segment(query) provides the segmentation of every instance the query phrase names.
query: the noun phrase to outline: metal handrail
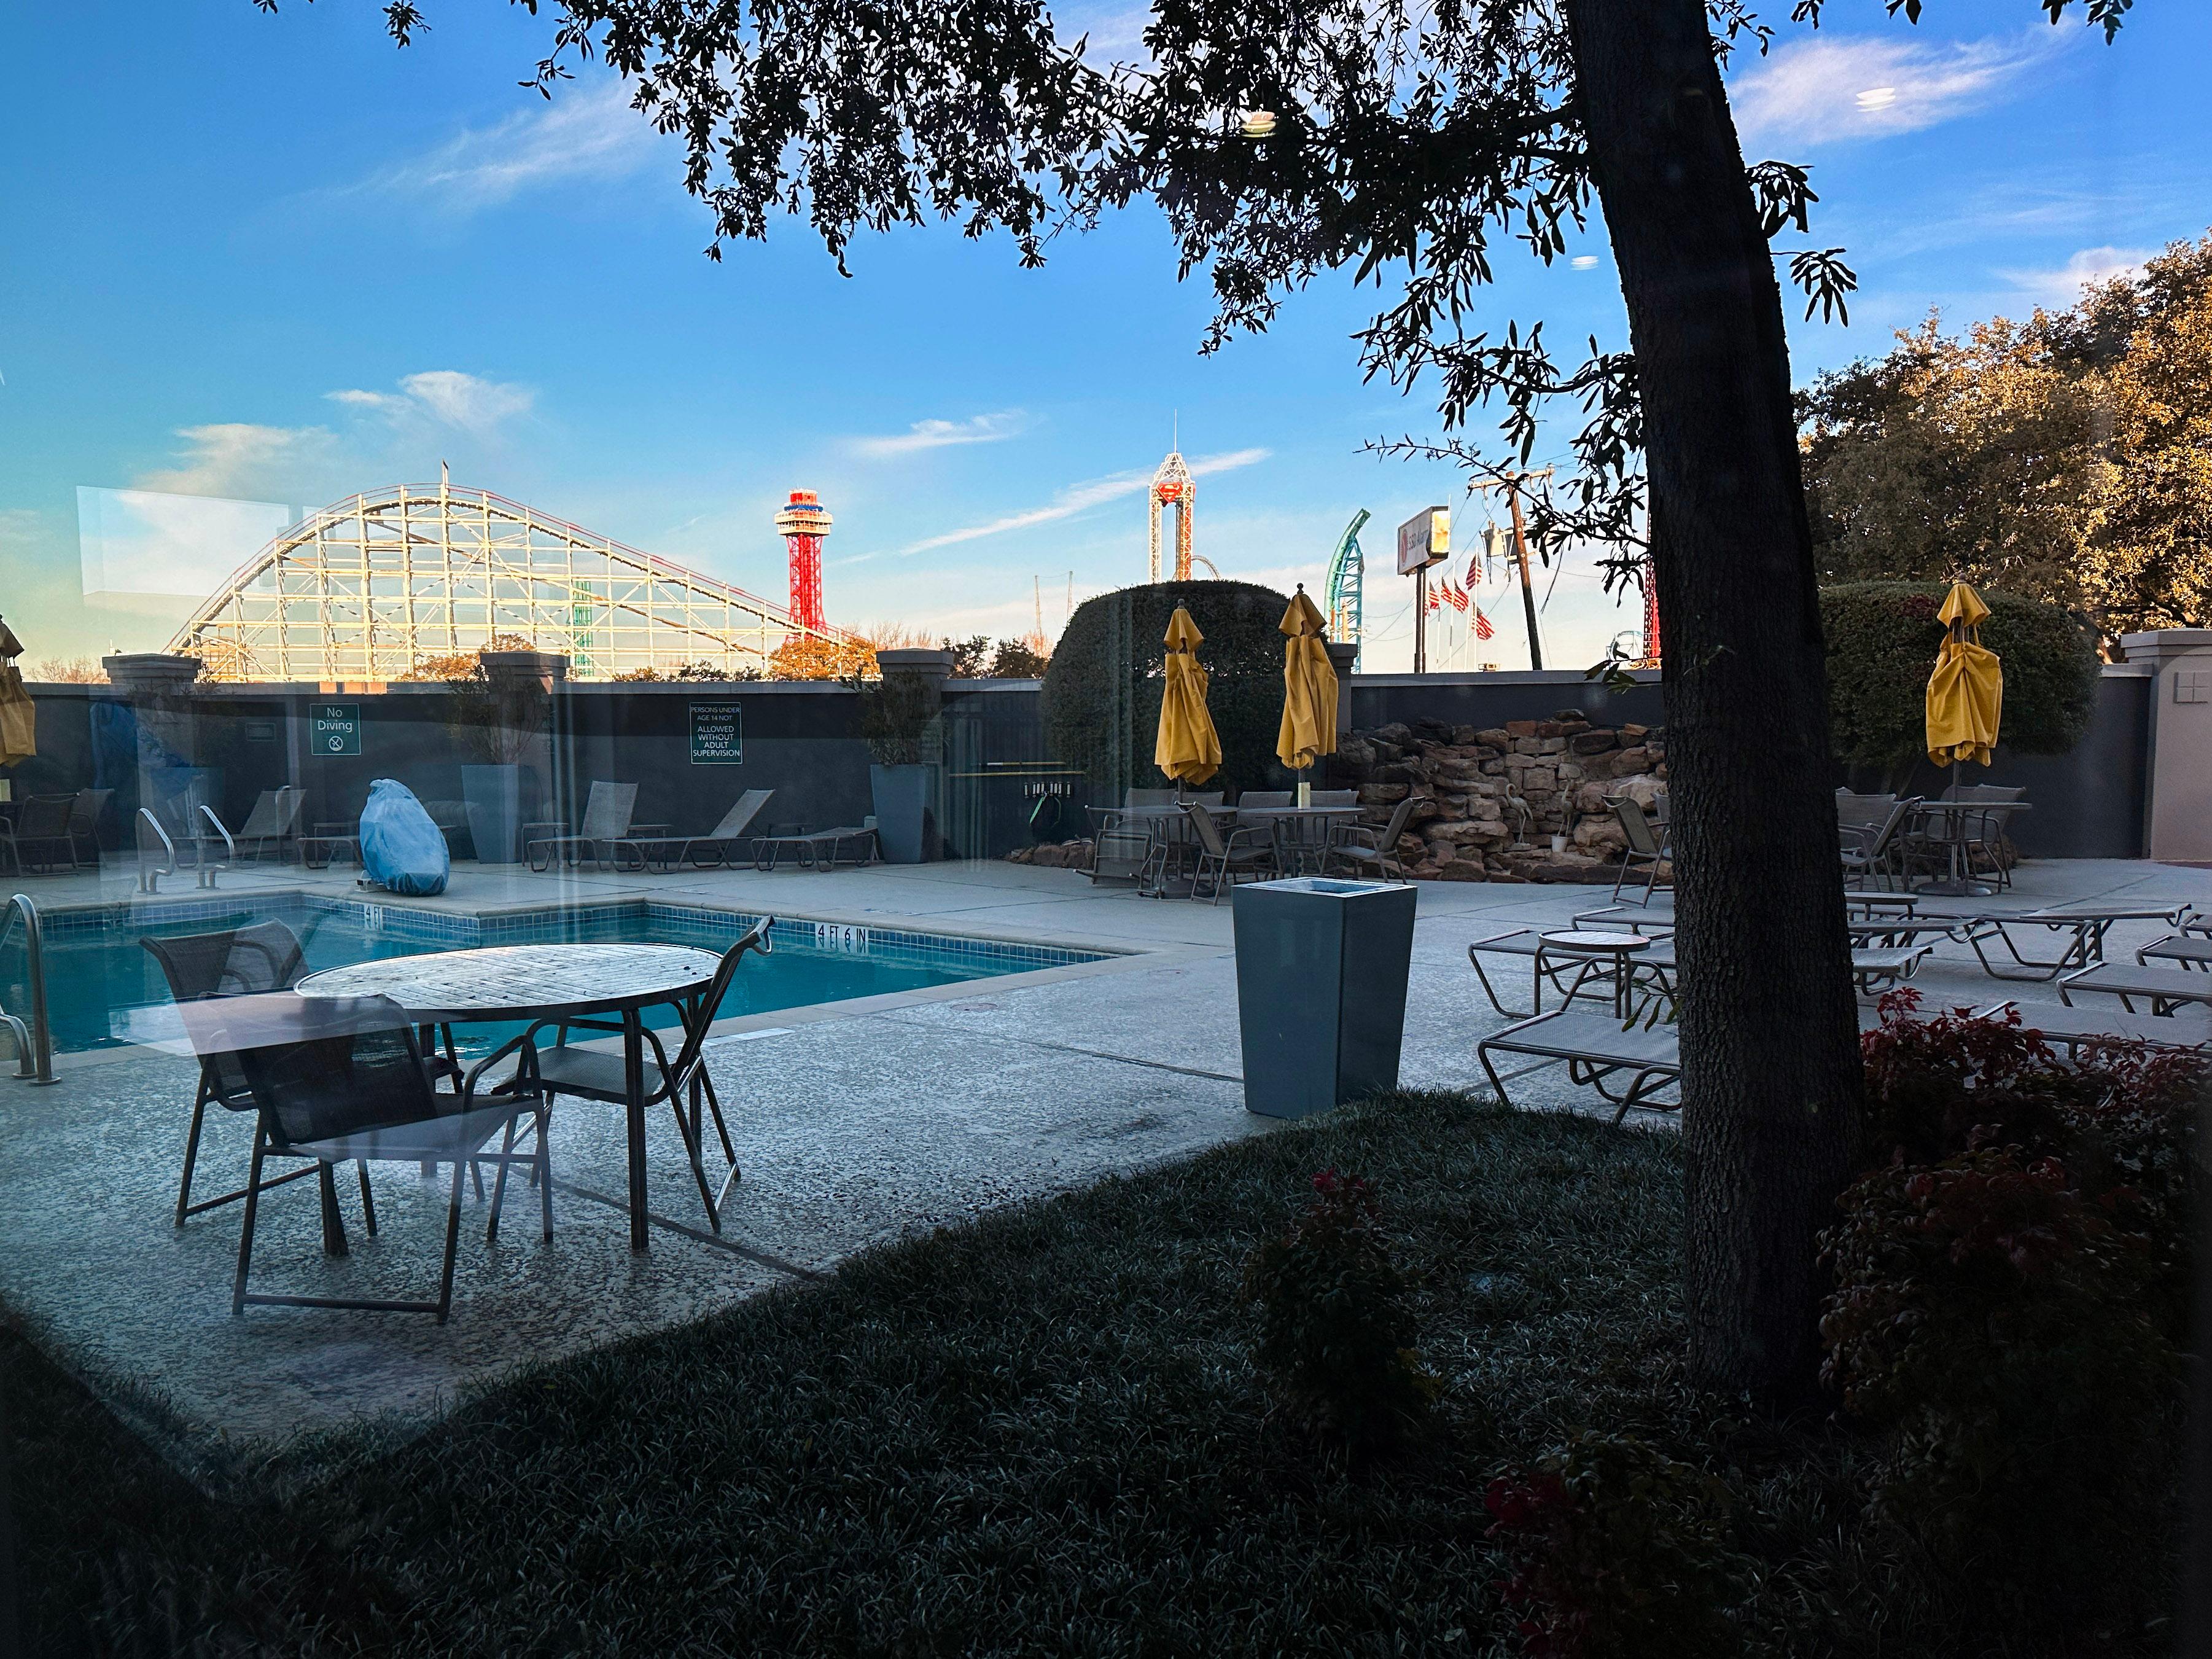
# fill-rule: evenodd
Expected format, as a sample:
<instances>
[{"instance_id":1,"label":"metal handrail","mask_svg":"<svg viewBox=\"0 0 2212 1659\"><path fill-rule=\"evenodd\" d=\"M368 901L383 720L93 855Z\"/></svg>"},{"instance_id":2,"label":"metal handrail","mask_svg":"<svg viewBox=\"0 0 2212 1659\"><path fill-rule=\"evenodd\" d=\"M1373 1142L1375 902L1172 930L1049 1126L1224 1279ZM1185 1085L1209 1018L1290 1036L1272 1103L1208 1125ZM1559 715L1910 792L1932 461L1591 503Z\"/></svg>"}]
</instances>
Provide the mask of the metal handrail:
<instances>
[{"instance_id":1,"label":"metal handrail","mask_svg":"<svg viewBox=\"0 0 2212 1659\"><path fill-rule=\"evenodd\" d=\"M173 840L151 808L143 806L138 809L136 823L139 870L138 891L147 894L158 893L158 878L177 872L176 851ZM149 868L145 832L149 828L161 848L164 861L157 870Z\"/></svg>"},{"instance_id":2,"label":"metal handrail","mask_svg":"<svg viewBox=\"0 0 2212 1659\"><path fill-rule=\"evenodd\" d=\"M234 839L209 805L201 802L198 810L221 838L226 848L226 863L234 863L238 860ZM206 878L200 884L211 888L215 885L212 869L208 866L206 853L204 848L197 851L196 860ZM204 834L196 838L204 842L208 839Z\"/></svg>"},{"instance_id":3,"label":"metal handrail","mask_svg":"<svg viewBox=\"0 0 2212 1659\"><path fill-rule=\"evenodd\" d=\"M27 895L19 892L11 897L4 922L0 922L0 944L3 944L19 911L24 921L29 1024L0 1009L0 1021L12 1034L18 1057L17 1079L42 1084L56 1083L52 1067L52 1045L44 969L42 923L35 903Z\"/></svg>"}]
</instances>

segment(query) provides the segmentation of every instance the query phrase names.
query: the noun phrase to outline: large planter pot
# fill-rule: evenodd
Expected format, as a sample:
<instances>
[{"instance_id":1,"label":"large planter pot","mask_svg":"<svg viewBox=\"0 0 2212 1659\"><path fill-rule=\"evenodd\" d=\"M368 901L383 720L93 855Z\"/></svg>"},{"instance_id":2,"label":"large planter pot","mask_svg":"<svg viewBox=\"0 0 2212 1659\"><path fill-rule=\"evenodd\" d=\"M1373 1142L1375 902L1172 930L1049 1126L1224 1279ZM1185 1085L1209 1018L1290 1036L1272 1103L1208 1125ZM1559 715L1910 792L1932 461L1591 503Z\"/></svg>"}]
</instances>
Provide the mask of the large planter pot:
<instances>
[{"instance_id":1,"label":"large planter pot","mask_svg":"<svg viewBox=\"0 0 2212 1659\"><path fill-rule=\"evenodd\" d=\"M929 809L934 768L927 764L872 765L870 769L872 801L880 849L885 863L913 864L933 860L936 855L934 829Z\"/></svg>"},{"instance_id":2,"label":"large planter pot","mask_svg":"<svg viewBox=\"0 0 2212 1659\"><path fill-rule=\"evenodd\" d=\"M463 794L471 842L479 863L510 864L520 861L522 820L520 799L520 767L507 765L465 765L460 769Z\"/></svg>"}]
</instances>

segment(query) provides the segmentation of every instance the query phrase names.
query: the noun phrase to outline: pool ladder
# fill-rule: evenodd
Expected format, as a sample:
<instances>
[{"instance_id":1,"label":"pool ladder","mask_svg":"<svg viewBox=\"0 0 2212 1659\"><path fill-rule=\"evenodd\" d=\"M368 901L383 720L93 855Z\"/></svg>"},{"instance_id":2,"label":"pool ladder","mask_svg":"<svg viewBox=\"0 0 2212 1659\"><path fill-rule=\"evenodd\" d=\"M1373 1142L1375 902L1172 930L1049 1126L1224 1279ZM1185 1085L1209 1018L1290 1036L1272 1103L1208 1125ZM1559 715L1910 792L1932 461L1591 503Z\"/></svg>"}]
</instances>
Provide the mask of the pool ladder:
<instances>
[{"instance_id":1,"label":"pool ladder","mask_svg":"<svg viewBox=\"0 0 2212 1659\"><path fill-rule=\"evenodd\" d=\"M4 923L0 921L0 945L4 945L19 914L24 923L28 1023L0 1007L0 1024L11 1036L18 1061L17 1079L40 1084L56 1083L52 1067L52 1046L44 969L42 924L36 905L27 895L18 892L10 899Z\"/></svg>"}]
</instances>

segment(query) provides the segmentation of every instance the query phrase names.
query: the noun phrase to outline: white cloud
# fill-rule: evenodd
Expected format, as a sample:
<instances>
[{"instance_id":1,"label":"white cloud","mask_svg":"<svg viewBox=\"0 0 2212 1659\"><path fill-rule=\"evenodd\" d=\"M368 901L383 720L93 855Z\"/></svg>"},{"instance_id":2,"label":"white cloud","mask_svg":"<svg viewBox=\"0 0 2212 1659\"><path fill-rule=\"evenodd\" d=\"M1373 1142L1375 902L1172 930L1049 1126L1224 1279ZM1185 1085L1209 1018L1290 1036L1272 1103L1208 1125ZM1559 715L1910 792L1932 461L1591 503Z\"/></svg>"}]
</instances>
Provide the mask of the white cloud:
<instances>
[{"instance_id":1,"label":"white cloud","mask_svg":"<svg viewBox=\"0 0 2212 1659\"><path fill-rule=\"evenodd\" d=\"M410 197L465 214L501 204L521 193L551 184L627 177L646 164L660 137L647 118L629 106L630 92L621 80L611 78L557 90L551 102L538 101L487 127L465 129L429 150L382 169L351 187L356 191Z\"/></svg>"},{"instance_id":2,"label":"white cloud","mask_svg":"<svg viewBox=\"0 0 2212 1659\"><path fill-rule=\"evenodd\" d=\"M254 497L267 490L272 481L325 461L336 443L329 429L321 427L285 428L241 422L220 422L181 428L176 434L186 443L179 466L144 473L133 481L135 489L167 494L216 497Z\"/></svg>"},{"instance_id":3,"label":"white cloud","mask_svg":"<svg viewBox=\"0 0 2212 1659\"><path fill-rule=\"evenodd\" d=\"M851 447L858 454L872 459L890 459L940 447L999 441L1016 435L1028 424L1024 412L1016 410L979 415L961 422L934 418L915 422L904 434L863 437L851 441Z\"/></svg>"},{"instance_id":4,"label":"white cloud","mask_svg":"<svg viewBox=\"0 0 2212 1659\"><path fill-rule=\"evenodd\" d=\"M402 378L398 394L358 389L340 390L325 394L329 399L348 406L374 411L395 420L422 416L442 425L479 435L489 435L503 422L527 412L534 404L535 392L520 385L498 382L457 370L443 369L416 373Z\"/></svg>"},{"instance_id":5,"label":"white cloud","mask_svg":"<svg viewBox=\"0 0 2212 1659\"><path fill-rule=\"evenodd\" d=\"M1073 485L1059 492L1049 505L1023 511L923 539L899 550L904 556L1070 518L1103 503L1141 493L1151 481L1151 471L1120 473ZM1188 464L1194 478L1235 470L1267 459L1273 452L1262 447L1252 447L1195 459Z\"/></svg>"},{"instance_id":6,"label":"white cloud","mask_svg":"<svg viewBox=\"0 0 2212 1659\"><path fill-rule=\"evenodd\" d=\"M1820 36L1780 46L1765 59L1754 59L1729 91L1731 107L1747 146L1769 155L1802 146L1889 137L1923 130L2028 92L2030 74L2064 49L2069 37L2047 26L2021 35L1945 44L1884 36Z\"/></svg>"},{"instance_id":7,"label":"white cloud","mask_svg":"<svg viewBox=\"0 0 2212 1659\"><path fill-rule=\"evenodd\" d=\"M1997 274L2040 304L2055 308L2074 305L2085 284L2106 283L2118 276L2139 275L2142 264L2156 250L2104 246L2076 251L2062 266L2049 270L2004 270Z\"/></svg>"}]
</instances>

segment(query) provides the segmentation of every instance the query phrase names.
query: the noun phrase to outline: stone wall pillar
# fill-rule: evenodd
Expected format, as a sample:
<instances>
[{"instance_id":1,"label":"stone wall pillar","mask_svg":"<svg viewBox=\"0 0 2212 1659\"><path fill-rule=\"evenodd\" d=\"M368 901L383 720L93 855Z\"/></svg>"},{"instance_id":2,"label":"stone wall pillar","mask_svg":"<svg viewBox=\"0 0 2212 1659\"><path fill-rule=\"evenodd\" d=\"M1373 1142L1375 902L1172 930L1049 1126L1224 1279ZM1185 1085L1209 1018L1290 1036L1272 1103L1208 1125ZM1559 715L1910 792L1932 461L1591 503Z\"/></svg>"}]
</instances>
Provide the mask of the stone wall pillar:
<instances>
[{"instance_id":1,"label":"stone wall pillar","mask_svg":"<svg viewBox=\"0 0 2212 1659\"><path fill-rule=\"evenodd\" d=\"M132 710L137 760L137 798L118 817L133 817L139 807L152 807L173 836L198 835L197 808L203 804L220 808L200 767L195 691L204 661L198 657L158 653L111 654L101 662L118 699Z\"/></svg>"},{"instance_id":2,"label":"stone wall pillar","mask_svg":"<svg viewBox=\"0 0 2212 1659\"><path fill-rule=\"evenodd\" d=\"M2127 635L2121 641L2130 662L2153 667L2145 816L2145 856L2163 860L2212 860L2212 629L2186 629Z\"/></svg>"}]
</instances>

